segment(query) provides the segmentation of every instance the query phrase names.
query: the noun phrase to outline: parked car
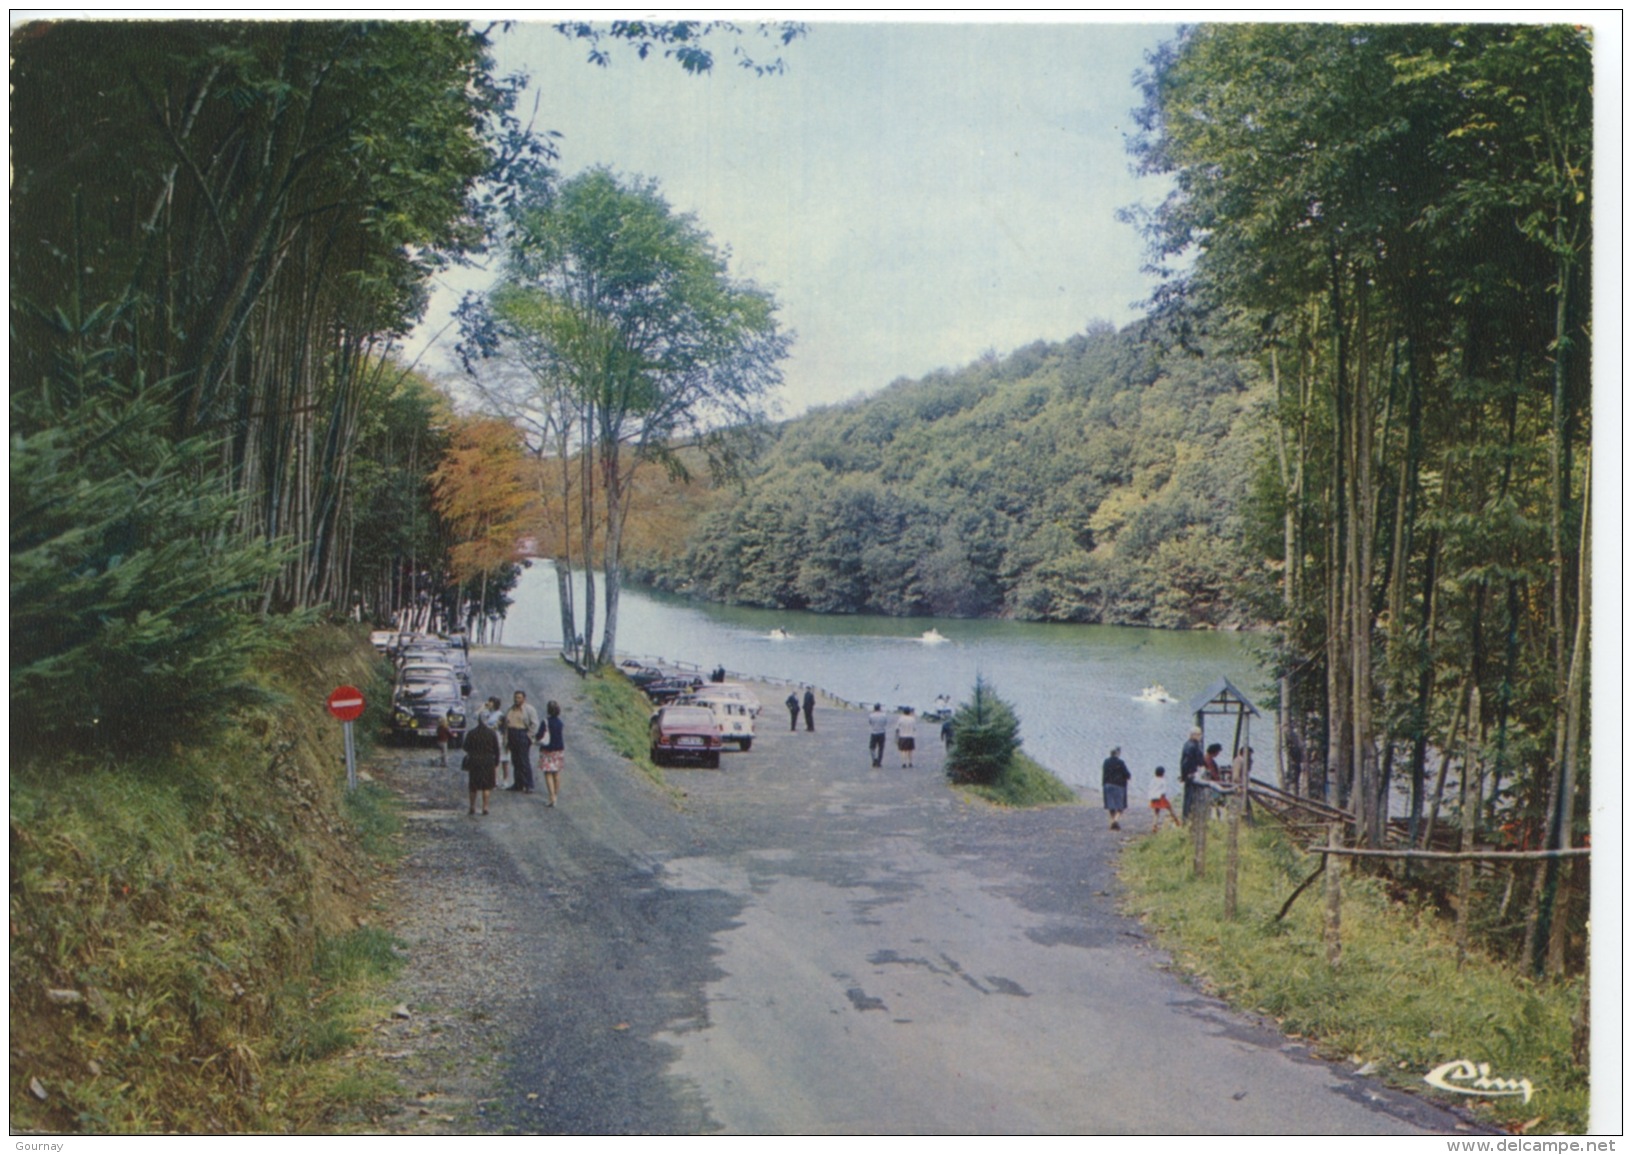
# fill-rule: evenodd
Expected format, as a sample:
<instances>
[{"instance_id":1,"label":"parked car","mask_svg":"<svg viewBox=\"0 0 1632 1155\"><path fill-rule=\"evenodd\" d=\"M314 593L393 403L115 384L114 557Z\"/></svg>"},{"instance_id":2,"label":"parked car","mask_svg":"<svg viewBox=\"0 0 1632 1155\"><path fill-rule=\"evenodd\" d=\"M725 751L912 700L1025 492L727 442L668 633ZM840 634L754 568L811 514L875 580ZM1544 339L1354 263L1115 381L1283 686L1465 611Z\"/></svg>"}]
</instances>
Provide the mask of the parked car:
<instances>
[{"instance_id":1,"label":"parked car","mask_svg":"<svg viewBox=\"0 0 1632 1155\"><path fill-rule=\"evenodd\" d=\"M451 655L406 656L398 666L398 676L399 680L411 672L418 674L432 673L451 677L459 682L462 693L468 696L473 688L469 663L460 663L453 659Z\"/></svg>"},{"instance_id":2,"label":"parked car","mask_svg":"<svg viewBox=\"0 0 1632 1155\"><path fill-rule=\"evenodd\" d=\"M698 679L690 678L665 677L641 687L654 704L662 705L671 702L681 695L692 693L704 684Z\"/></svg>"},{"instance_id":3,"label":"parked car","mask_svg":"<svg viewBox=\"0 0 1632 1155\"><path fill-rule=\"evenodd\" d=\"M396 646L397 632L390 630L372 630L370 636L371 645L383 654L387 654Z\"/></svg>"},{"instance_id":4,"label":"parked car","mask_svg":"<svg viewBox=\"0 0 1632 1155\"><path fill-rule=\"evenodd\" d=\"M394 692L390 717L390 731L393 736L400 739L428 738L434 741L438 725L446 715L454 737L454 745L459 745L467 728L465 698L456 680L445 676L400 682Z\"/></svg>"},{"instance_id":5,"label":"parked car","mask_svg":"<svg viewBox=\"0 0 1632 1155\"><path fill-rule=\"evenodd\" d=\"M695 692L700 696L705 694L711 697L733 699L747 707L751 717L757 718L762 708L762 704L756 692L749 687L740 683L729 682L711 683Z\"/></svg>"},{"instance_id":6,"label":"parked car","mask_svg":"<svg viewBox=\"0 0 1632 1155\"><path fill-rule=\"evenodd\" d=\"M715 687L709 686L691 695L683 696L677 700L676 705L696 705L709 710L713 715L723 742L734 743L744 752L750 751L755 735L755 724L752 711L746 704L733 696L714 694Z\"/></svg>"},{"instance_id":7,"label":"parked car","mask_svg":"<svg viewBox=\"0 0 1632 1155\"><path fill-rule=\"evenodd\" d=\"M670 677L663 670L651 667L638 667L633 669L627 669L623 671L632 683L643 690L648 686L656 682L664 680Z\"/></svg>"},{"instance_id":8,"label":"parked car","mask_svg":"<svg viewBox=\"0 0 1632 1155\"><path fill-rule=\"evenodd\" d=\"M659 709L652 717L650 723L650 753L653 763L661 765L666 761L694 760L709 768L719 768L722 743L721 734L712 712L704 707L668 705Z\"/></svg>"}]
</instances>

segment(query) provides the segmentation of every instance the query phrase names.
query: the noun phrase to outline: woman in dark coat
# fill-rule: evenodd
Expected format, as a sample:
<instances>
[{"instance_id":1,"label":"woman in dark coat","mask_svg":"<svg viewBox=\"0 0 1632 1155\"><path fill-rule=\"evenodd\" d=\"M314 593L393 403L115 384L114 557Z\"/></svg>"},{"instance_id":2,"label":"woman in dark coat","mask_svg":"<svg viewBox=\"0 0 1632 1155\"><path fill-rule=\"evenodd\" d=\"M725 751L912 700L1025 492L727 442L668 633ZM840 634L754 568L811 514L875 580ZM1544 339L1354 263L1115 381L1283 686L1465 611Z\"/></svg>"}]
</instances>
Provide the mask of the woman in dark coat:
<instances>
[{"instance_id":1,"label":"woman in dark coat","mask_svg":"<svg viewBox=\"0 0 1632 1155\"><path fill-rule=\"evenodd\" d=\"M477 795L481 795L482 815L489 814L489 794L494 788L500 753L498 734L487 725L485 716L478 712L476 729L467 734L464 741L464 766L469 778L469 814L475 814Z\"/></svg>"}]
</instances>

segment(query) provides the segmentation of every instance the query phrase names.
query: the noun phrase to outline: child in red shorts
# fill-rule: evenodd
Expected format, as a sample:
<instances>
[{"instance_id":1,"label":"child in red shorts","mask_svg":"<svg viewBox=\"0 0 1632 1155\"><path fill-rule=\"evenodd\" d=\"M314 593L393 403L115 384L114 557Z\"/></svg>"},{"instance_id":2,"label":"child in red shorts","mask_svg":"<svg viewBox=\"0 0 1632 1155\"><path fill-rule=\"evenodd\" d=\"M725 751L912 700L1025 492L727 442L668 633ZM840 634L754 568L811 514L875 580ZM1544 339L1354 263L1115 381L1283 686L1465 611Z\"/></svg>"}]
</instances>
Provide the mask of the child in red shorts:
<instances>
[{"instance_id":1,"label":"child in red shorts","mask_svg":"<svg viewBox=\"0 0 1632 1155\"><path fill-rule=\"evenodd\" d=\"M1160 829L1162 816L1164 811L1175 826L1183 826L1169 802L1164 767L1158 766L1154 772L1154 777L1150 792L1150 804L1153 814L1153 831Z\"/></svg>"}]
</instances>

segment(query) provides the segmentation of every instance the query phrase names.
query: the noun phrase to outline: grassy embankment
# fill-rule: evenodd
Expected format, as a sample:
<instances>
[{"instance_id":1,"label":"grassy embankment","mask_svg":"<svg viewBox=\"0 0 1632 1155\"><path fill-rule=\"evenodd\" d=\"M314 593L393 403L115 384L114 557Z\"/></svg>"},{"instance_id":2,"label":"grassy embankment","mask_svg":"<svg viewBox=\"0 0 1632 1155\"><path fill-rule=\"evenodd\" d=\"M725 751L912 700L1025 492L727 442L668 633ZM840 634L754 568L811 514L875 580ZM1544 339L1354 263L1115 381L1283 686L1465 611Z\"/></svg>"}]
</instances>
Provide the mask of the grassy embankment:
<instances>
[{"instance_id":1,"label":"grassy embankment","mask_svg":"<svg viewBox=\"0 0 1632 1155\"><path fill-rule=\"evenodd\" d=\"M1018 808L1076 803L1079 796L1050 771L1022 752L1017 751L1002 775L991 785L964 784L956 788L1000 806Z\"/></svg>"},{"instance_id":2,"label":"grassy embankment","mask_svg":"<svg viewBox=\"0 0 1632 1155\"><path fill-rule=\"evenodd\" d=\"M1281 905L1319 863L1290 845L1278 830L1257 828L1243 838L1237 919L1223 919L1223 840L1210 845L1204 878L1192 879L1192 843L1187 832L1171 830L1130 844L1120 859L1127 908L1149 924L1183 970L1235 1005L1271 1016L1291 1035L1307 1039L1323 1053L1373 1067L1378 1077L1422 1091L1425 1073L1458 1058L1489 1065L1491 1077L1530 1080L1533 1099L1444 1096L1502 1126L1541 1132L1580 1132L1587 1126L1588 1076L1572 1057L1572 1020L1582 993L1581 982L1539 983L1486 956L1472 952L1458 971L1453 929L1431 911L1390 901L1379 880L1345 868L1342 879L1340 964L1335 972L1326 963L1323 902L1319 883L1301 895L1284 921L1274 921Z\"/></svg>"},{"instance_id":3,"label":"grassy embankment","mask_svg":"<svg viewBox=\"0 0 1632 1155\"><path fill-rule=\"evenodd\" d=\"M680 794L666 779L661 768L652 763L650 756L649 721L653 709L643 692L626 677L614 670L602 670L586 677L586 689L595 707L596 725L614 751L629 759L641 772L674 797Z\"/></svg>"},{"instance_id":4,"label":"grassy embankment","mask_svg":"<svg viewBox=\"0 0 1632 1155\"><path fill-rule=\"evenodd\" d=\"M379 730L384 670L365 640L348 630L316 629L266 665L265 682L285 704L243 714L207 748L164 750L121 765L80 765L59 757L14 755L10 778L11 1125L14 1132L149 1133L291 1132L322 1130L395 1090L350 1051L361 1026L382 1016L369 993L397 964L397 943L371 923L368 879L395 846L395 814L386 790L368 785L346 794L339 727L323 710L324 695L342 681L362 686L374 704L356 728L361 741Z\"/></svg>"}]
</instances>

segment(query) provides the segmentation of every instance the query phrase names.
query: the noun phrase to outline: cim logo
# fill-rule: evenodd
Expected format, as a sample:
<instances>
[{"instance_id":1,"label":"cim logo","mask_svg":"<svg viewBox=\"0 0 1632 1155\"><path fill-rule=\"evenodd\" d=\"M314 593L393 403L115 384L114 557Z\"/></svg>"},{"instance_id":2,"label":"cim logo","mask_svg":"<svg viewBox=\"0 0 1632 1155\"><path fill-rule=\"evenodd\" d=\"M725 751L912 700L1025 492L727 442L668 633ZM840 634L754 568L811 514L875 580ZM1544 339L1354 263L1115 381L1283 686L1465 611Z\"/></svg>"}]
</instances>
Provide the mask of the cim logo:
<instances>
[{"instance_id":1,"label":"cim logo","mask_svg":"<svg viewBox=\"0 0 1632 1155\"><path fill-rule=\"evenodd\" d=\"M1424 1081L1433 1087L1459 1094L1498 1097L1522 1096L1525 1103L1530 1103L1534 1088L1528 1079L1515 1080L1490 1076L1490 1064L1458 1059L1441 1065L1424 1076Z\"/></svg>"}]
</instances>

